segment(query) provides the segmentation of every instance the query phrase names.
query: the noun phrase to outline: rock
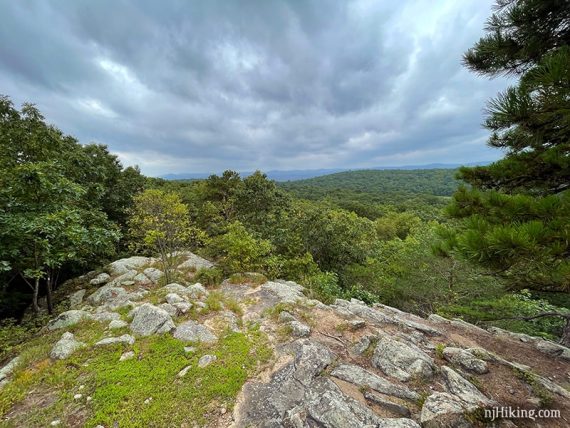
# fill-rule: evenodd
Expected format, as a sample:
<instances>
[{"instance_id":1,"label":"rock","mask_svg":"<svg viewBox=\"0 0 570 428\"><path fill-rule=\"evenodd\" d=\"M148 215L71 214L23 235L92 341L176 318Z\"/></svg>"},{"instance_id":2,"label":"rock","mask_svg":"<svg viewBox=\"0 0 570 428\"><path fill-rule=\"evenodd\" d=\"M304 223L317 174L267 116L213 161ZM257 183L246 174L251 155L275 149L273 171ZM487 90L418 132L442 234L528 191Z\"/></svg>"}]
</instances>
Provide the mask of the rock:
<instances>
[{"instance_id":1,"label":"rock","mask_svg":"<svg viewBox=\"0 0 570 428\"><path fill-rule=\"evenodd\" d=\"M451 325L465 329L474 333L477 334L477 333L482 334L488 335L489 333L488 331L481 328L477 326L467 322L461 319L456 318L450 321Z\"/></svg>"},{"instance_id":2,"label":"rock","mask_svg":"<svg viewBox=\"0 0 570 428\"><path fill-rule=\"evenodd\" d=\"M6 378L10 376L19 363L20 361L20 357L18 356L9 361L7 364L0 369L0 383L4 382Z\"/></svg>"},{"instance_id":3,"label":"rock","mask_svg":"<svg viewBox=\"0 0 570 428\"><path fill-rule=\"evenodd\" d=\"M207 269L212 267L215 265L209 261L190 252L186 252L184 255L186 258L186 260L176 267L179 269L192 269L190 270Z\"/></svg>"},{"instance_id":4,"label":"rock","mask_svg":"<svg viewBox=\"0 0 570 428\"><path fill-rule=\"evenodd\" d=\"M187 295L189 292L187 288L182 285L175 283L170 283L163 287L162 289L169 293L174 293L180 295Z\"/></svg>"},{"instance_id":5,"label":"rock","mask_svg":"<svg viewBox=\"0 0 570 428\"><path fill-rule=\"evenodd\" d=\"M131 286L135 284L135 281L131 280L124 280L126 281L121 281L121 283L120 284L124 286Z\"/></svg>"},{"instance_id":6,"label":"rock","mask_svg":"<svg viewBox=\"0 0 570 428\"><path fill-rule=\"evenodd\" d=\"M132 359L136 356L135 355L134 351L127 351L120 356L119 361L124 361Z\"/></svg>"},{"instance_id":7,"label":"rock","mask_svg":"<svg viewBox=\"0 0 570 428\"><path fill-rule=\"evenodd\" d=\"M65 332L62 336L60 340L55 344L50 353L50 357L53 359L65 359L71 356L75 352L79 349L85 346L85 344L76 340L74 335L69 332Z\"/></svg>"},{"instance_id":8,"label":"rock","mask_svg":"<svg viewBox=\"0 0 570 428\"><path fill-rule=\"evenodd\" d=\"M120 316L118 313L114 312L104 311L100 311L102 312L97 312L93 314L92 315L92 319L101 322L107 322L116 320L120 320Z\"/></svg>"},{"instance_id":9,"label":"rock","mask_svg":"<svg viewBox=\"0 0 570 428\"><path fill-rule=\"evenodd\" d=\"M203 296L207 296L209 293L200 283L196 283L187 287L187 293L191 299L197 299Z\"/></svg>"},{"instance_id":10,"label":"rock","mask_svg":"<svg viewBox=\"0 0 570 428\"><path fill-rule=\"evenodd\" d=\"M438 323L450 324L451 322L451 321L439 315L435 314L430 314L427 319L433 322Z\"/></svg>"},{"instance_id":11,"label":"rock","mask_svg":"<svg viewBox=\"0 0 570 428\"><path fill-rule=\"evenodd\" d=\"M494 403L484 395L471 383L465 379L451 368L442 365L441 369L448 392L452 394L471 406L490 406Z\"/></svg>"},{"instance_id":12,"label":"rock","mask_svg":"<svg viewBox=\"0 0 570 428\"><path fill-rule=\"evenodd\" d=\"M123 344L132 345L135 343L135 339L133 336L126 334L123 335L118 337L111 337L103 339L95 343L95 346L104 346L118 344Z\"/></svg>"},{"instance_id":13,"label":"rock","mask_svg":"<svg viewBox=\"0 0 570 428\"><path fill-rule=\"evenodd\" d=\"M61 424L61 420L57 419L55 420L53 420L50 424L50 426L59 426Z\"/></svg>"},{"instance_id":14,"label":"rock","mask_svg":"<svg viewBox=\"0 0 570 428\"><path fill-rule=\"evenodd\" d=\"M291 329L291 332L292 336L297 337L305 337L310 335L311 331L310 327L298 321L292 321L288 323L288 324Z\"/></svg>"},{"instance_id":15,"label":"rock","mask_svg":"<svg viewBox=\"0 0 570 428\"><path fill-rule=\"evenodd\" d=\"M180 378L185 376L191 368L192 366L189 365L189 366L184 367L176 376Z\"/></svg>"},{"instance_id":16,"label":"rock","mask_svg":"<svg viewBox=\"0 0 570 428\"><path fill-rule=\"evenodd\" d=\"M177 294L175 293L168 293L165 298L166 302L172 305L172 304L177 303L182 303L186 302L184 299Z\"/></svg>"},{"instance_id":17,"label":"rock","mask_svg":"<svg viewBox=\"0 0 570 428\"><path fill-rule=\"evenodd\" d=\"M363 354L370 346L374 337L375 336L362 336L352 347L352 349L351 349L354 354L359 355Z\"/></svg>"},{"instance_id":18,"label":"rock","mask_svg":"<svg viewBox=\"0 0 570 428\"><path fill-rule=\"evenodd\" d=\"M366 370L359 366L347 364L342 364L331 370L331 375L340 379L354 384L360 387L367 387L383 394L410 400L417 400L421 397L417 393L404 386L396 385L385 379L380 377L373 373Z\"/></svg>"},{"instance_id":19,"label":"rock","mask_svg":"<svg viewBox=\"0 0 570 428\"><path fill-rule=\"evenodd\" d=\"M86 293L86 289L80 289L74 293L70 296L69 297L69 304L71 308L77 307L78 306L83 302L83 299Z\"/></svg>"},{"instance_id":20,"label":"rock","mask_svg":"<svg viewBox=\"0 0 570 428\"><path fill-rule=\"evenodd\" d=\"M181 314L185 314L192 308L192 304L187 302L181 302L179 303L175 303L171 305L175 308L176 308L177 312Z\"/></svg>"},{"instance_id":21,"label":"rock","mask_svg":"<svg viewBox=\"0 0 570 428\"><path fill-rule=\"evenodd\" d=\"M133 313L134 317L131 323L130 328L134 334L142 336L148 336L154 334L159 334L169 332L176 327L175 326L169 314L165 310L148 303L146 303L136 308L135 308Z\"/></svg>"},{"instance_id":22,"label":"rock","mask_svg":"<svg viewBox=\"0 0 570 428\"><path fill-rule=\"evenodd\" d=\"M125 285L133 285L134 283L134 279L138 274L139 273L135 270L130 270L118 276L106 284L106 286L111 287L115 287Z\"/></svg>"},{"instance_id":23,"label":"rock","mask_svg":"<svg viewBox=\"0 0 570 428\"><path fill-rule=\"evenodd\" d=\"M209 354L201 357L198 362L198 366L201 368L204 368L211 364L213 362L217 360L217 357L214 355L209 355Z\"/></svg>"},{"instance_id":24,"label":"rock","mask_svg":"<svg viewBox=\"0 0 570 428\"><path fill-rule=\"evenodd\" d=\"M400 415L404 417L410 417L410 410L406 407L388 400L382 397L377 394L370 392L364 392L365 399L393 413Z\"/></svg>"},{"instance_id":25,"label":"rock","mask_svg":"<svg viewBox=\"0 0 570 428\"><path fill-rule=\"evenodd\" d=\"M133 277L132 281L136 283L143 284L148 284L151 282L149 278L144 274L143 273L139 273Z\"/></svg>"},{"instance_id":26,"label":"rock","mask_svg":"<svg viewBox=\"0 0 570 428\"><path fill-rule=\"evenodd\" d=\"M86 299L88 303L94 306L98 306L103 304L118 297L122 297L127 295L125 288L117 287L109 284L102 287L97 290Z\"/></svg>"},{"instance_id":27,"label":"rock","mask_svg":"<svg viewBox=\"0 0 570 428\"><path fill-rule=\"evenodd\" d=\"M168 303L163 303L158 306L159 308L164 310L172 317L176 317L178 314L178 309L174 306Z\"/></svg>"},{"instance_id":28,"label":"rock","mask_svg":"<svg viewBox=\"0 0 570 428\"><path fill-rule=\"evenodd\" d=\"M118 260L110 264L108 267L109 272L113 275L121 275L131 270L136 270L136 269L152 263L154 260L148 257L135 256L131 257Z\"/></svg>"},{"instance_id":29,"label":"rock","mask_svg":"<svg viewBox=\"0 0 570 428\"><path fill-rule=\"evenodd\" d=\"M92 315L86 311L80 310L70 310L60 314L54 319L50 321L47 325L47 330L53 330L70 327L84 320L92 319Z\"/></svg>"},{"instance_id":30,"label":"rock","mask_svg":"<svg viewBox=\"0 0 570 428\"><path fill-rule=\"evenodd\" d=\"M73 398L76 400L78 400L82 398L84 396L81 394L75 394Z\"/></svg>"},{"instance_id":31,"label":"rock","mask_svg":"<svg viewBox=\"0 0 570 428\"><path fill-rule=\"evenodd\" d=\"M387 336L381 336L373 355L372 362L375 367L380 369L386 374L402 381L407 381L416 376L425 379L429 379L434 375L436 368L433 359L416 346L409 343L405 343L399 340L393 339Z\"/></svg>"},{"instance_id":32,"label":"rock","mask_svg":"<svg viewBox=\"0 0 570 428\"><path fill-rule=\"evenodd\" d=\"M195 353L197 350L197 348L192 346L188 346L184 347L185 354L186 353Z\"/></svg>"},{"instance_id":33,"label":"rock","mask_svg":"<svg viewBox=\"0 0 570 428\"><path fill-rule=\"evenodd\" d=\"M212 333L210 329L194 321L190 320L179 325L175 330L173 335L176 339L187 342L202 342L211 344L217 342L218 338Z\"/></svg>"},{"instance_id":34,"label":"rock","mask_svg":"<svg viewBox=\"0 0 570 428\"><path fill-rule=\"evenodd\" d=\"M286 311L281 311L278 318L280 322L289 322L297 320L295 318L290 312Z\"/></svg>"},{"instance_id":35,"label":"rock","mask_svg":"<svg viewBox=\"0 0 570 428\"><path fill-rule=\"evenodd\" d=\"M304 288L296 283L288 281L286 282L284 281L276 282L269 281L259 287L263 290L271 293L278 298L279 301L283 303L295 303L302 300L305 300L305 297L303 293Z\"/></svg>"},{"instance_id":36,"label":"rock","mask_svg":"<svg viewBox=\"0 0 570 428\"><path fill-rule=\"evenodd\" d=\"M106 273L101 273L98 275L90 281L90 284L94 286L98 286L106 283L111 279L110 275Z\"/></svg>"},{"instance_id":37,"label":"rock","mask_svg":"<svg viewBox=\"0 0 570 428\"><path fill-rule=\"evenodd\" d=\"M420 421L423 428L439 428L443 427L464 428L468 428L473 426L466 417L466 412L474 410L469 408L458 398L448 393L436 392L428 397L423 404L420 416Z\"/></svg>"},{"instance_id":38,"label":"rock","mask_svg":"<svg viewBox=\"0 0 570 428\"><path fill-rule=\"evenodd\" d=\"M443 355L444 359L468 371L479 374L484 374L488 372L488 368L486 362L474 356L468 351L458 348L450 347L446 347L443 351Z\"/></svg>"},{"instance_id":39,"label":"rock","mask_svg":"<svg viewBox=\"0 0 570 428\"><path fill-rule=\"evenodd\" d=\"M112 320L109 325L108 328L112 330L116 329L120 329L128 326L128 323L124 321L119 319L114 319L116 320Z\"/></svg>"},{"instance_id":40,"label":"rock","mask_svg":"<svg viewBox=\"0 0 570 428\"><path fill-rule=\"evenodd\" d=\"M553 357L557 357L566 355L570 354L570 349L560 344L552 342L547 340L541 339L535 339L535 348L544 353L548 355Z\"/></svg>"},{"instance_id":41,"label":"rock","mask_svg":"<svg viewBox=\"0 0 570 428\"><path fill-rule=\"evenodd\" d=\"M154 283L158 283L159 281L164 275L163 271L160 270L156 268L146 268L143 272L146 277L152 282Z\"/></svg>"},{"instance_id":42,"label":"rock","mask_svg":"<svg viewBox=\"0 0 570 428\"><path fill-rule=\"evenodd\" d=\"M363 320L350 320L348 324L350 329L354 331L364 328L366 326L366 322Z\"/></svg>"}]
</instances>

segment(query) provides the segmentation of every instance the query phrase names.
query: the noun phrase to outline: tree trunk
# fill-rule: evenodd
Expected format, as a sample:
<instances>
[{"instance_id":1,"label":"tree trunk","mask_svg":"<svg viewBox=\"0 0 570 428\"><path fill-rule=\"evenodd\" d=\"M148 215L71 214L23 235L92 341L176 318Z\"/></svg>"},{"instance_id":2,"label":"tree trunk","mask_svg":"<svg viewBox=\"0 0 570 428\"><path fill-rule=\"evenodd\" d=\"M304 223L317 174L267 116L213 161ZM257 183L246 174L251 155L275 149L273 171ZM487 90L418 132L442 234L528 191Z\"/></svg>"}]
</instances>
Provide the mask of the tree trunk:
<instances>
[{"instance_id":1,"label":"tree trunk","mask_svg":"<svg viewBox=\"0 0 570 428\"><path fill-rule=\"evenodd\" d=\"M34 283L33 294L33 299L32 303L33 311L37 314L40 310L38 302L40 279L36 278Z\"/></svg>"},{"instance_id":2,"label":"tree trunk","mask_svg":"<svg viewBox=\"0 0 570 428\"><path fill-rule=\"evenodd\" d=\"M50 270L50 272L48 276L46 284L46 298L48 313L51 315L53 312L53 300L52 296L53 286L53 274Z\"/></svg>"},{"instance_id":3,"label":"tree trunk","mask_svg":"<svg viewBox=\"0 0 570 428\"><path fill-rule=\"evenodd\" d=\"M560 340L560 344L570 348L570 317L566 317L565 320L565 325L563 329L562 335Z\"/></svg>"}]
</instances>

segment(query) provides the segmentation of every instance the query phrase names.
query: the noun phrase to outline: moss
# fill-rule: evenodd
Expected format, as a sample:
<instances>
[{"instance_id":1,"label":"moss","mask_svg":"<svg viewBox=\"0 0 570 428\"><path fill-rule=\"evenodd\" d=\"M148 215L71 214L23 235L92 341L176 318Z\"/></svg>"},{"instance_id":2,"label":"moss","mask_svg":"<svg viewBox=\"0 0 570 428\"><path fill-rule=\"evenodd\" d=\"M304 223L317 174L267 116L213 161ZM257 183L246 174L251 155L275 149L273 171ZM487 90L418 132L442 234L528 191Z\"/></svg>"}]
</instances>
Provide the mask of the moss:
<instances>
[{"instance_id":1,"label":"moss","mask_svg":"<svg viewBox=\"0 0 570 428\"><path fill-rule=\"evenodd\" d=\"M262 364L268 361L272 354L265 337L256 326L250 326L245 333L229 333L221 338L217 344L208 348L198 346L198 351L190 356L184 352L184 344L167 335L139 338L132 348L136 355L135 359L119 362L119 357L126 347L122 346L99 348L95 351L88 348L79 351L64 361L52 361L47 357L53 343L61 332L47 335L27 345L27 349L21 353L26 362L15 373L12 381L0 391L0 417L5 415L19 403L24 403L30 391L43 391L54 398L14 416L8 426L42 427L59 418L66 425L80 424L89 427L98 425L140 427L157 426L157 421L167 421L168 426L178 426L189 420L201 425L208 423L208 413L215 407L223 406L229 409L234 405L236 396L246 379ZM205 369L198 368L197 361L205 353L217 355L217 360ZM99 334L88 329L78 331L75 335L89 341L96 340ZM177 373L186 366L192 366L184 378L177 378ZM80 384L85 386L81 393L84 397L80 400L73 400ZM89 404L84 400L87 396L93 397ZM151 401L144 404L151 397Z\"/></svg>"},{"instance_id":2,"label":"moss","mask_svg":"<svg viewBox=\"0 0 570 428\"><path fill-rule=\"evenodd\" d=\"M553 397L551 393L542 386L538 381L535 374L530 371L517 368L513 368L513 371L516 377L529 385L533 393L539 400L540 407L545 408L550 407L553 401Z\"/></svg>"}]
</instances>

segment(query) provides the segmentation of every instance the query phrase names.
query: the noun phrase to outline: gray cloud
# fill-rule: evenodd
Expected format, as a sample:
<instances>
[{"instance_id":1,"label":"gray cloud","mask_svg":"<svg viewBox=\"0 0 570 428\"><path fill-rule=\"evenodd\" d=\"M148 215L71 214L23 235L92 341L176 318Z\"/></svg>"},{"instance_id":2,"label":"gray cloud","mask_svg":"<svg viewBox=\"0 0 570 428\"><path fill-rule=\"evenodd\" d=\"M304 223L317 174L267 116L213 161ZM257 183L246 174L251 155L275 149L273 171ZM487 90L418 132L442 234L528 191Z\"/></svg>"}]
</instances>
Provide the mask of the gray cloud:
<instances>
[{"instance_id":1,"label":"gray cloud","mask_svg":"<svg viewBox=\"0 0 570 428\"><path fill-rule=\"evenodd\" d=\"M159 2L149 0L39 1L0 2L3 24L0 28L0 92L11 96L15 102L34 101L49 121L86 143L93 141L107 144L127 164L139 163L144 172L152 175L176 172L210 172L230 168L240 170L378 166L443 162L464 162L493 159L500 155L484 146L487 132L480 127L484 102L507 84L504 80L487 81L467 72L461 65L461 54L481 36L484 22L491 10L491 0L391 1L195 1L176 0Z\"/></svg>"}]
</instances>

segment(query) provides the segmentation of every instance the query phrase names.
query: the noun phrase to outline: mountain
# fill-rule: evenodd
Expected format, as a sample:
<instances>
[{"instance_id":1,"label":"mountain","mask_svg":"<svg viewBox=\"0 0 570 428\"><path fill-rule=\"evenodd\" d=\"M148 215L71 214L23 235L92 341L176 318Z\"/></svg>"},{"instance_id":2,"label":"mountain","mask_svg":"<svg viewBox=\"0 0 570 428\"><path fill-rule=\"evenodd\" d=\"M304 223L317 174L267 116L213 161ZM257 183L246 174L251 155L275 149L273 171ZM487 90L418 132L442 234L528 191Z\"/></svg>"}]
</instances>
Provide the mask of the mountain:
<instances>
[{"instance_id":1,"label":"mountain","mask_svg":"<svg viewBox=\"0 0 570 428\"><path fill-rule=\"evenodd\" d=\"M486 161L461 164L436 163L421 165L387 166L380 167L351 169L347 168L316 169L298 170L274 170L264 171L269 178L276 181L291 181L307 179L340 172L349 171L372 170L404 170L427 169L455 169L461 166L469 166L486 165L491 162ZM169 180L187 180L204 179L213 173L179 173L177 174L166 174L160 177ZM243 178L252 174L252 171L241 171L240 174Z\"/></svg>"}]
</instances>

